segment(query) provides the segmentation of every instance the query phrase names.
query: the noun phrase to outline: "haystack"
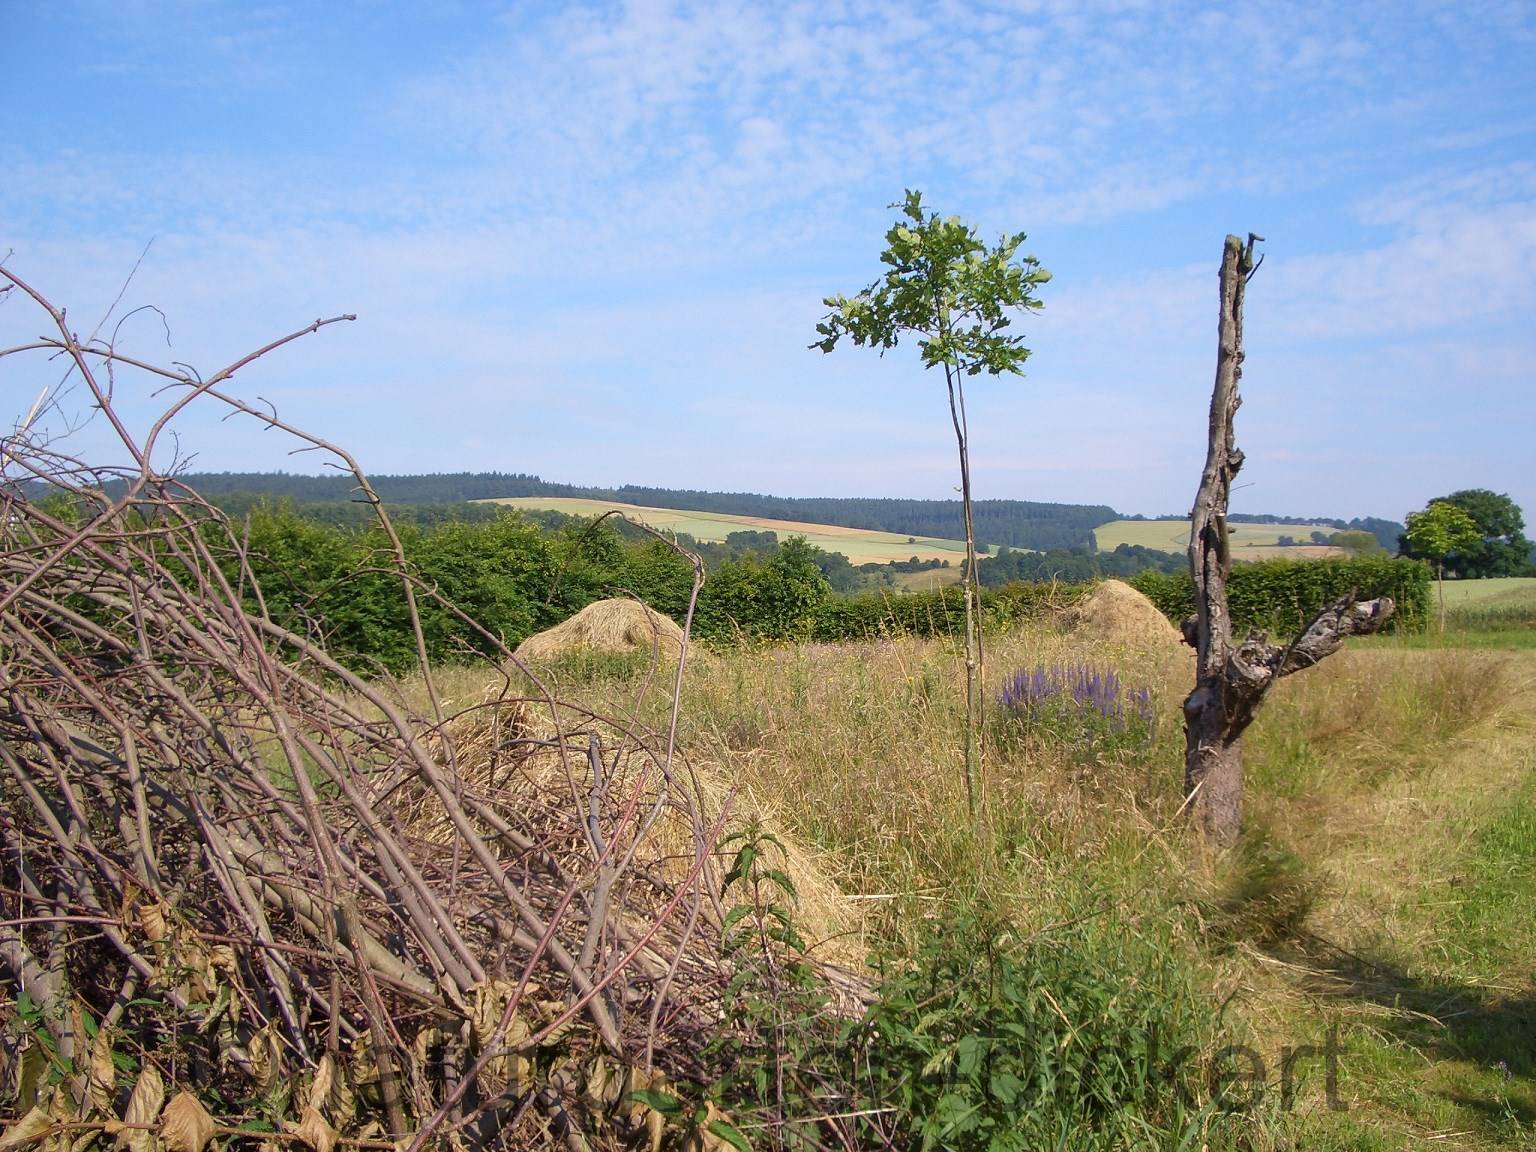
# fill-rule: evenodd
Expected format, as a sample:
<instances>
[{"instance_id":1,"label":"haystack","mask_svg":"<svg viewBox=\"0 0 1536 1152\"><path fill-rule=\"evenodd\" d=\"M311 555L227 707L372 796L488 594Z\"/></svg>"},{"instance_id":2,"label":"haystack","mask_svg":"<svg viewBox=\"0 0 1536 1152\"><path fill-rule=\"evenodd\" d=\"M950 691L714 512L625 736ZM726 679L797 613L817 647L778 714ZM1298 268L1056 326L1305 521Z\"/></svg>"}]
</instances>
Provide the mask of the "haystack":
<instances>
[{"instance_id":1,"label":"haystack","mask_svg":"<svg viewBox=\"0 0 1536 1152\"><path fill-rule=\"evenodd\" d=\"M1159 650L1173 651L1185 648L1179 631L1148 598L1131 586L1119 580L1104 580L1068 613L1067 622L1076 631L1098 640Z\"/></svg>"},{"instance_id":2,"label":"haystack","mask_svg":"<svg viewBox=\"0 0 1536 1152\"><path fill-rule=\"evenodd\" d=\"M552 715L543 704L502 697L503 686L493 685L480 704L455 716L431 742L440 755L451 741L457 786L467 795L487 801L540 843L581 846L595 786L588 741L592 732L603 733L603 781L600 789L603 831L617 858L631 857L636 873L667 885L687 885L699 837L714 830L722 840L752 827L770 833L777 846L769 848L766 866L779 869L793 883L795 924L820 961L859 970L867 958L864 909L846 895L838 878L843 870L832 857L799 839L776 810L733 782L723 766L689 760L680 750L664 773L664 733L640 738L631 731L607 730L583 709L572 712L557 704ZM435 797L423 790L415 803L404 801L407 829L421 843L451 845L455 834ZM734 847L717 845L704 883L716 893ZM743 898L735 888L725 897L727 906ZM710 934L698 936L701 948Z\"/></svg>"},{"instance_id":3,"label":"haystack","mask_svg":"<svg viewBox=\"0 0 1536 1152\"><path fill-rule=\"evenodd\" d=\"M681 651L683 631L673 620L632 599L606 599L592 603L561 624L526 639L515 652L516 657L525 662L547 661L569 652L584 650L624 653L658 651L663 658L676 659Z\"/></svg>"}]
</instances>

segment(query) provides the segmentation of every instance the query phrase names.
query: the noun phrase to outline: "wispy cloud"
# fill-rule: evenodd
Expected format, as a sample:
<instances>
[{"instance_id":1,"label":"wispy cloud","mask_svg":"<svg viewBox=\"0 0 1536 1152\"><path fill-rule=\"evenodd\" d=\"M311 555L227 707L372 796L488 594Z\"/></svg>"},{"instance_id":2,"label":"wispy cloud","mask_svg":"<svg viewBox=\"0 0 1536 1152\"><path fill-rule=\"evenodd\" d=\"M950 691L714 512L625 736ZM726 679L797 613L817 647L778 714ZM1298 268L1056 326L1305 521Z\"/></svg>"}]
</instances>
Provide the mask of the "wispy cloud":
<instances>
[{"instance_id":1,"label":"wispy cloud","mask_svg":"<svg viewBox=\"0 0 1536 1152\"><path fill-rule=\"evenodd\" d=\"M1211 369L1215 251L1226 228L1266 219L1279 226L1251 298L1249 437L1269 476L1263 494L1294 510L1394 513L1428 481L1391 463L1390 440L1508 478L1536 512L1536 488L1501 466L1532 430L1452 420L1426 430L1420 416L1445 375L1501 398L1535 387L1536 203L1533 12L1528 5L1422 3L1381 11L1310 4L963 3L899 6L862 2L692 4L657 2L415 10L378 6L86 5L24 19L16 50L36 106L6 108L7 179L0 187L0 247L82 312L106 307L146 239L158 237L128 303L155 301L170 313L175 356L206 366L318 314L355 309L361 320L264 368L258 384L308 423L350 430L379 467L518 467L583 480L943 495L948 489L942 405L910 358L806 352L820 297L869 280L891 199L912 185L991 232L1022 227L1055 275L1043 314L1023 326L1036 350L1026 381L977 385L975 442L996 494L1108 501L1146 512L1183 506ZM1350 442L1325 424L1351 390L1374 403L1366 451L1390 460L1358 483ZM192 419L187 430L235 467L264 449ZM164 339L148 326L128 334L147 348ZM0 308L0 336L19 322Z\"/></svg>"}]
</instances>

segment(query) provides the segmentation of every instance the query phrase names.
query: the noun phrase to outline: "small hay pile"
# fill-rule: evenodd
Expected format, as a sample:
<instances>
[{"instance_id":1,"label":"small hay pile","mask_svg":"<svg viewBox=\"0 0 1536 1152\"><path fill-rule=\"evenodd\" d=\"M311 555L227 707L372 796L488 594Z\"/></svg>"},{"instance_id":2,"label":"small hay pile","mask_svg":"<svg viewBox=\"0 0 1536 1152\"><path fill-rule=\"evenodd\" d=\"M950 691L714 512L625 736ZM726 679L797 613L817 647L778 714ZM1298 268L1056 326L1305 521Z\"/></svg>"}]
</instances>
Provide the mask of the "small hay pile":
<instances>
[{"instance_id":1,"label":"small hay pile","mask_svg":"<svg viewBox=\"0 0 1536 1152\"><path fill-rule=\"evenodd\" d=\"M1124 582L1111 579L1099 583L1090 594L1067 613L1066 621L1075 632L1101 641L1168 652L1186 650L1180 632L1143 594Z\"/></svg>"},{"instance_id":2,"label":"small hay pile","mask_svg":"<svg viewBox=\"0 0 1536 1152\"><path fill-rule=\"evenodd\" d=\"M684 640L683 631L674 621L635 600L614 598L592 603L561 624L527 638L516 650L515 657L524 662L546 662L567 653L584 650L621 653L658 651L665 659L677 659Z\"/></svg>"},{"instance_id":3,"label":"small hay pile","mask_svg":"<svg viewBox=\"0 0 1536 1152\"><path fill-rule=\"evenodd\" d=\"M796 888L795 923L820 961L861 969L867 955L862 911L843 892L824 857L784 828L774 812L746 791L732 788L723 772L710 765L687 762L679 752L669 773L661 771L665 758L660 736L607 730L588 719L585 732L562 707L555 723L534 701L499 700L493 690L482 703L450 721L446 730L455 750L458 786L506 814L514 814L544 829L570 826L546 838L552 842L578 839L577 824L592 811L599 811L610 840L614 832L631 847L637 872L661 880L663 887L687 885L700 832L719 826L721 838L755 825L779 841L766 865L781 870ZM451 844L452 832L428 796L407 822L413 836L430 843ZM715 922L692 941L693 961L701 970L714 966L720 928ZM717 850L702 879L714 894L730 864L730 850ZM745 897L735 888L724 895L720 911ZM593 774L592 751L603 760L601 783ZM624 903L645 909L649 900L633 897Z\"/></svg>"}]
</instances>

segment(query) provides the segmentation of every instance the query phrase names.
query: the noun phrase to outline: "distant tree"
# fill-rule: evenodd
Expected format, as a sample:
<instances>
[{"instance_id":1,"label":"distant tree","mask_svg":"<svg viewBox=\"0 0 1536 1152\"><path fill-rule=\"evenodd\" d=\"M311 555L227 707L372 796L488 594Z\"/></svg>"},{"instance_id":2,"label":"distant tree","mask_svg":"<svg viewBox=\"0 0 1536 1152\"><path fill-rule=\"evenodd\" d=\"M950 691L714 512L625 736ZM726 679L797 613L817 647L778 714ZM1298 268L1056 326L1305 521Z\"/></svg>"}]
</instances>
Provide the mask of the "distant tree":
<instances>
[{"instance_id":1,"label":"distant tree","mask_svg":"<svg viewBox=\"0 0 1536 1152\"><path fill-rule=\"evenodd\" d=\"M1277 541L1277 546L1286 548L1295 547L1296 543L1294 537L1290 535L1283 534L1278 536Z\"/></svg>"},{"instance_id":2,"label":"distant tree","mask_svg":"<svg viewBox=\"0 0 1536 1152\"><path fill-rule=\"evenodd\" d=\"M1428 559L1436 564L1439 582L1440 630L1445 631L1444 575L1447 558L1475 546L1482 538L1476 522L1463 508L1447 501L1432 501L1424 511L1408 513L1404 536L1405 554Z\"/></svg>"},{"instance_id":3,"label":"distant tree","mask_svg":"<svg viewBox=\"0 0 1536 1152\"><path fill-rule=\"evenodd\" d=\"M728 533L725 542L733 550L771 552L776 548L779 542L776 531L743 530Z\"/></svg>"},{"instance_id":4,"label":"distant tree","mask_svg":"<svg viewBox=\"0 0 1536 1152\"><path fill-rule=\"evenodd\" d=\"M1319 530L1313 530L1310 535L1311 544L1322 546L1326 546L1330 544L1330 535Z\"/></svg>"},{"instance_id":5,"label":"distant tree","mask_svg":"<svg viewBox=\"0 0 1536 1152\"><path fill-rule=\"evenodd\" d=\"M1344 527L1353 530L1363 530L1373 534L1384 551L1393 552L1398 548L1399 539L1405 526L1397 522L1375 517L1353 518Z\"/></svg>"},{"instance_id":6,"label":"distant tree","mask_svg":"<svg viewBox=\"0 0 1536 1152\"><path fill-rule=\"evenodd\" d=\"M806 545L819 570L834 592L849 593L862 589L866 583L864 577L851 563L845 554L827 551L818 547ZM798 537L794 540L804 540Z\"/></svg>"},{"instance_id":7,"label":"distant tree","mask_svg":"<svg viewBox=\"0 0 1536 1152\"><path fill-rule=\"evenodd\" d=\"M829 354L845 335L857 346L877 347L882 354L906 336L916 336L924 368L943 367L960 464L962 508L968 561L965 576L967 703L965 770L968 799L973 820L978 812L977 779L981 722L982 658L974 518L963 380L979 374L1020 374L1030 351L1019 336L1006 335L1012 309L1039 309L1036 289L1051 277L1033 256L1017 256L1026 234L1005 235L990 249L958 217L943 217L924 209L920 192L909 190L899 205L902 216L889 230L881 257L887 273L853 297L834 295L824 300L830 311L816 329L821 338L814 346Z\"/></svg>"},{"instance_id":8,"label":"distant tree","mask_svg":"<svg viewBox=\"0 0 1536 1152\"><path fill-rule=\"evenodd\" d=\"M1414 546L1411 532L1405 532L1402 541L1402 554L1433 560L1459 578L1477 578L1520 575L1528 569L1532 544L1523 534L1524 523L1520 508L1507 496L1484 489L1460 490L1431 502L1453 505L1468 515L1475 526L1477 538L1451 550L1449 554L1425 553Z\"/></svg>"},{"instance_id":9,"label":"distant tree","mask_svg":"<svg viewBox=\"0 0 1536 1152\"><path fill-rule=\"evenodd\" d=\"M1372 532L1361 530L1342 530L1333 534L1328 541L1332 546L1342 549L1349 557L1377 555L1386 551Z\"/></svg>"}]
</instances>

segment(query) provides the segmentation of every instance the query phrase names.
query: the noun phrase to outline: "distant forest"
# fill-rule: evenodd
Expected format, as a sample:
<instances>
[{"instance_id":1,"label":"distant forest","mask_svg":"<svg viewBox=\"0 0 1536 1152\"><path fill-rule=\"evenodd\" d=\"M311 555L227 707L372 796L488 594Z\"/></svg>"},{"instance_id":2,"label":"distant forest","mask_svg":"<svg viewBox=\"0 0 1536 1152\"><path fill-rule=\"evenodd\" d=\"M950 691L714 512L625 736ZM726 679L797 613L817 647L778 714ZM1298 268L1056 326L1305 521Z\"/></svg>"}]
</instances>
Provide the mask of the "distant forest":
<instances>
[{"instance_id":1,"label":"distant forest","mask_svg":"<svg viewBox=\"0 0 1536 1152\"><path fill-rule=\"evenodd\" d=\"M662 489L628 485L613 489L550 483L528 474L460 473L425 475L376 475L369 478L380 498L388 504L446 505L469 500L538 496L585 498L648 506L789 520L950 539L964 536L960 501L865 498L791 498L756 494ZM985 545L1044 550L1088 547L1093 527L1120 517L1114 509L1101 505L1076 505L1005 500L976 501L974 512L976 539ZM207 497L232 510L242 510L256 497L263 496L305 505L343 503L353 498L350 476L311 476L280 473L193 473L181 478Z\"/></svg>"},{"instance_id":2,"label":"distant forest","mask_svg":"<svg viewBox=\"0 0 1536 1152\"><path fill-rule=\"evenodd\" d=\"M950 539L964 536L960 501L871 498L796 498L747 493L663 489L630 485L610 489L547 482L531 474L494 472L415 475L378 475L369 477L381 500L393 506L423 506L405 519L428 523L449 519L474 520L495 515L492 511L463 509L463 502L484 499L543 496L597 499L647 506L789 520ZM1145 519L1124 516L1107 505L1081 505L1010 500L979 500L974 507L976 540L985 546L1044 551L1092 550L1092 529L1115 519ZM190 473L181 479L230 511L243 512L260 498L290 501L296 505L330 505L327 509L306 508L307 515L337 523L353 521L345 506L355 499L352 477L340 474L319 476L280 473ZM1402 524L1372 516L1348 521L1334 518L1233 514L1233 522L1272 523L1290 520L1372 532L1389 551L1395 551Z\"/></svg>"},{"instance_id":3,"label":"distant forest","mask_svg":"<svg viewBox=\"0 0 1536 1152\"><path fill-rule=\"evenodd\" d=\"M1111 552L1091 552L1085 549L1031 552L1002 549L993 557L979 558L977 569L979 582L985 587L1000 587L1013 581L1040 582L1086 583L1103 578L1127 579L1147 570L1176 575L1187 570L1188 560L1184 553L1172 553L1150 549L1137 545L1120 544Z\"/></svg>"}]
</instances>

